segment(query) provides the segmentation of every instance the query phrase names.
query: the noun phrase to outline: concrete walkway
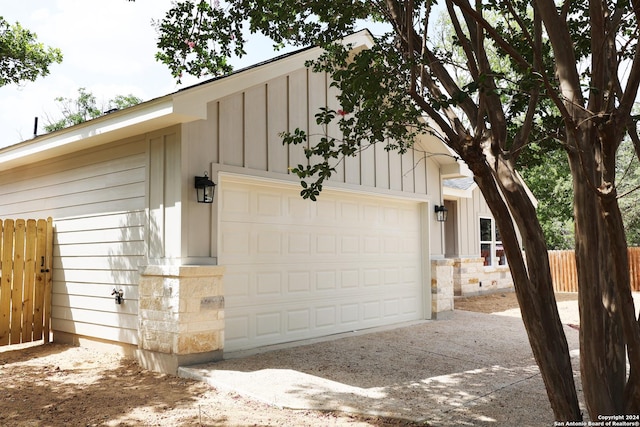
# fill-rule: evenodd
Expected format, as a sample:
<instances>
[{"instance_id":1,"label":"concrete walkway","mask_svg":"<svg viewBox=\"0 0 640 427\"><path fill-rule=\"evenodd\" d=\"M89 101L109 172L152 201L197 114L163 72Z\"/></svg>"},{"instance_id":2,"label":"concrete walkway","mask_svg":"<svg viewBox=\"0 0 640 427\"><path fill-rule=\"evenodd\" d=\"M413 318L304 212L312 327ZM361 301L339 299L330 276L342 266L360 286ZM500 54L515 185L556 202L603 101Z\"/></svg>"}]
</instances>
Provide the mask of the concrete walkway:
<instances>
[{"instance_id":1,"label":"concrete walkway","mask_svg":"<svg viewBox=\"0 0 640 427\"><path fill-rule=\"evenodd\" d=\"M233 391L241 395L283 408L325 410L398 417L437 426L490 425L553 426L553 416L538 368L533 358L522 322L517 311L501 315L456 311L450 320L427 321L384 330L348 333L290 348L272 348L260 353L240 353L224 355L229 359L218 363L180 368L178 375L205 381L218 389ZM572 309L563 319L574 366L574 374L579 390L578 331L566 325L576 323Z\"/></svg>"}]
</instances>

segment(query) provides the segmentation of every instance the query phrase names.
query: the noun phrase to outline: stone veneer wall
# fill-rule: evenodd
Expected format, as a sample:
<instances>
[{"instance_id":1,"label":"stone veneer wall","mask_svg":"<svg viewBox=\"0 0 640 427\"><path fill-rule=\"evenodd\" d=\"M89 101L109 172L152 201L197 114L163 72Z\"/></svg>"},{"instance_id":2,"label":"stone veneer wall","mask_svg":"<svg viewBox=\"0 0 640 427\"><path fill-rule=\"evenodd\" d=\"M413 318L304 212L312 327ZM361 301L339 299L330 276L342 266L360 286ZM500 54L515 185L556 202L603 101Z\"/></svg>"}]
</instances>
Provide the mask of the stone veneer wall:
<instances>
[{"instance_id":1,"label":"stone veneer wall","mask_svg":"<svg viewBox=\"0 0 640 427\"><path fill-rule=\"evenodd\" d=\"M201 363L222 359L224 340L224 296L222 279L225 267L215 266L147 266L142 269L139 286L139 347L136 356L143 367L155 371L175 374L179 366Z\"/></svg>"},{"instance_id":2,"label":"stone veneer wall","mask_svg":"<svg viewBox=\"0 0 640 427\"><path fill-rule=\"evenodd\" d=\"M510 271L508 266L484 267L484 258L453 258L453 290L455 296L467 296L478 295L503 290L513 290L513 282Z\"/></svg>"},{"instance_id":3,"label":"stone veneer wall","mask_svg":"<svg viewBox=\"0 0 640 427\"><path fill-rule=\"evenodd\" d=\"M454 293L453 270L454 261L451 259L439 259L431 261L431 285L432 319L442 319L448 317L454 311Z\"/></svg>"}]
</instances>

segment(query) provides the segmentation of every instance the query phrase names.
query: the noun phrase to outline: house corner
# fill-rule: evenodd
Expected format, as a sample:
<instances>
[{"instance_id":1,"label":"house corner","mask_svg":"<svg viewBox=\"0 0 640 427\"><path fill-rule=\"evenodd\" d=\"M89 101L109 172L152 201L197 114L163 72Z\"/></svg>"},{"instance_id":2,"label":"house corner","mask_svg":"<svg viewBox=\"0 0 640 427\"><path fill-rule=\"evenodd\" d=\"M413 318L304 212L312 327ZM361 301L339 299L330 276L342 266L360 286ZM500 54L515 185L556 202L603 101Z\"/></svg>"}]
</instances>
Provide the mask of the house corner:
<instances>
[{"instance_id":1,"label":"house corner","mask_svg":"<svg viewBox=\"0 0 640 427\"><path fill-rule=\"evenodd\" d=\"M221 360L224 346L224 297L222 280L225 267L215 266L173 266L155 265L143 267L140 277L139 292L139 346L136 352L136 360L146 369L176 375L178 367Z\"/></svg>"}]
</instances>

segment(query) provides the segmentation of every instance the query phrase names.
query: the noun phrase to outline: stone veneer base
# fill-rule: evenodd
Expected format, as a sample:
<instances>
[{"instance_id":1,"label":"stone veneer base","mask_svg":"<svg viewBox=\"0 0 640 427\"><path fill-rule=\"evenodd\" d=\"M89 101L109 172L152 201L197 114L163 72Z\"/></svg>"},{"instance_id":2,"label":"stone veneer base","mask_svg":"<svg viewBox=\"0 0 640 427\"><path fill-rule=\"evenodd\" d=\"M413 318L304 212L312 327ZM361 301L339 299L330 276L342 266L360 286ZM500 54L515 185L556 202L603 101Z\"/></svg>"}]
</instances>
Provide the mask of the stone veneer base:
<instances>
[{"instance_id":1,"label":"stone veneer base","mask_svg":"<svg viewBox=\"0 0 640 427\"><path fill-rule=\"evenodd\" d=\"M212 362L223 360L223 350L218 350L209 352L188 354L170 354L153 351L138 349L135 353L135 360L144 368L156 372L164 373L173 375L177 375L178 368L182 366L187 366Z\"/></svg>"}]
</instances>

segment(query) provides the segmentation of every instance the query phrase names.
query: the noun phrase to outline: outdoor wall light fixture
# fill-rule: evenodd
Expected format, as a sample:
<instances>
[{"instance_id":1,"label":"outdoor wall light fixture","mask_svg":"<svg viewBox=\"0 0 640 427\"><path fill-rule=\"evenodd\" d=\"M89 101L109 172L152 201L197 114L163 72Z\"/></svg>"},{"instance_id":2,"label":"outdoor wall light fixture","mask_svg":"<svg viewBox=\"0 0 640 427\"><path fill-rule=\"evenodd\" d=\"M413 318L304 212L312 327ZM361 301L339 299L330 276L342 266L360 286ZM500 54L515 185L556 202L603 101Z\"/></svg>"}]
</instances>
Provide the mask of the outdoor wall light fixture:
<instances>
[{"instance_id":1,"label":"outdoor wall light fixture","mask_svg":"<svg viewBox=\"0 0 640 427\"><path fill-rule=\"evenodd\" d=\"M195 186L197 193L197 201L200 203L213 203L214 196L216 184L210 180L206 171L205 171L203 176L195 176Z\"/></svg>"},{"instance_id":2,"label":"outdoor wall light fixture","mask_svg":"<svg viewBox=\"0 0 640 427\"><path fill-rule=\"evenodd\" d=\"M435 205L436 220L439 222L445 222L447 219L448 209L443 205Z\"/></svg>"},{"instance_id":3,"label":"outdoor wall light fixture","mask_svg":"<svg viewBox=\"0 0 640 427\"><path fill-rule=\"evenodd\" d=\"M118 304L122 304L123 300L124 300L123 295L123 289L117 290L114 288L111 294L111 295L115 296L115 303Z\"/></svg>"}]
</instances>

